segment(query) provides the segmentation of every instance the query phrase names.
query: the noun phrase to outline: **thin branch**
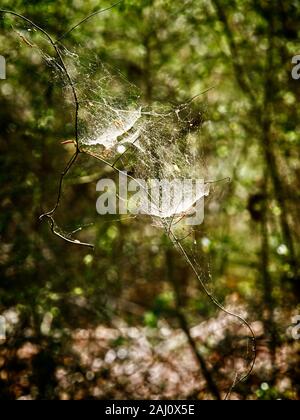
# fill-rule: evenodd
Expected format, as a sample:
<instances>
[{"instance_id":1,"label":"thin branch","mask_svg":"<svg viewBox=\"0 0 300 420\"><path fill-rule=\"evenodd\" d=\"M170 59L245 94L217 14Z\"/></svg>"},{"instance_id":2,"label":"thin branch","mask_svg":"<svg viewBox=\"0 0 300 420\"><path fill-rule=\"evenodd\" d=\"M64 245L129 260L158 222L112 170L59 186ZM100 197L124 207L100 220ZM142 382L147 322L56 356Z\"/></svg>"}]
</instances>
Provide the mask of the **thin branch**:
<instances>
[{"instance_id":1,"label":"thin branch","mask_svg":"<svg viewBox=\"0 0 300 420\"><path fill-rule=\"evenodd\" d=\"M215 381L213 375L212 371L207 364L205 359L202 355L198 348L196 340L193 337L190 330L189 325L183 310L183 303L181 297L181 292L180 287L181 281L176 274L173 265L173 256L171 250L167 250L166 254L167 264L169 281L174 291L175 295L175 314L179 322L181 328L185 335L187 339L191 349L198 363L204 377L206 381L208 388L211 393L217 400L221 400L221 394Z\"/></svg>"},{"instance_id":2,"label":"thin branch","mask_svg":"<svg viewBox=\"0 0 300 420\"><path fill-rule=\"evenodd\" d=\"M199 282L204 292L214 305L220 309L221 311L234 318L238 320L245 326L246 326L250 333L252 342L252 348L253 356L249 368L243 377L237 381L234 387L236 387L238 384L247 380L253 371L256 362L257 352L256 337L254 331L249 323L241 316L230 311L223 307L223 306L214 296L208 289L188 255L182 245L178 240L175 234L171 230L170 234L170 238L175 245L183 256L186 261L191 268Z\"/></svg>"},{"instance_id":3,"label":"thin branch","mask_svg":"<svg viewBox=\"0 0 300 420\"><path fill-rule=\"evenodd\" d=\"M83 24L92 18L98 15L110 10L114 8L123 2L125 0L121 0L116 3L104 9L96 11L82 20L74 26L69 30L62 35L59 39L57 39L56 43L58 43L76 29Z\"/></svg>"},{"instance_id":4,"label":"thin branch","mask_svg":"<svg viewBox=\"0 0 300 420\"><path fill-rule=\"evenodd\" d=\"M15 12L7 10L0 9L0 13L7 14L14 16L30 24L45 36L48 40L54 49L58 58L61 67L67 79L73 95L74 104L75 108L75 118L74 122L75 138L76 151L71 159L62 173L60 178L56 203L53 209L45 214L41 215L40 220L42 220L46 217L50 220L52 228L52 232L58 236L63 237L57 233L54 228L55 223L52 217L58 208L60 203L63 183L65 177L68 173L76 161L80 153L79 144L78 124L79 118L79 103L77 94L74 83L71 77L65 64L60 51L56 44L52 38L47 31L42 28L26 17Z\"/></svg>"},{"instance_id":5,"label":"thin branch","mask_svg":"<svg viewBox=\"0 0 300 420\"><path fill-rule=\"evenodd\" d=\"M93 244L85 243L75 239L70 238L66 235L63 234L57 230L57 227L55 222L53 218L50 214L46 214L42 216L44 217L42 218L47 218L49 221L51 230L54 235L73 245L82 246L90 248L94 250L94 246ZM76 233L76 231L74 231L73 234ZM77 231L78 233L79 229L77 229Z\"/></svg>"},{"instance_id":6,"label":"thin branch","mask_svg":"<svg viewBox=\"0 0 300 420\"><path fill-rule=\"evenodd\" d=\"M54 41L53 40L49 34L43 29L32 21L24 16L15 12L9 10L1 9L0 8L0 13L13 15L14 16L19 18L25 21L31 25L39 31L44 34L53 46L55 45Z\"/></svg>"},{"instance_id":7,"label":"thin branch","mask_svg":"<svg viewBox=\"0 0 300 420\"><path fill-rule=\"evenodd\" d=\"M41 220L46 216L50 216L54 214L58 208L60 203L62 192L63 181L65 177L71 168L74 164L77 159L78 155L77 150L70 160L67 165L63 172L61 174L58 191L57 199L56 203L54 207L51 211L45 213L40 216L40 220Z\"/></svg>"}]
</instances>

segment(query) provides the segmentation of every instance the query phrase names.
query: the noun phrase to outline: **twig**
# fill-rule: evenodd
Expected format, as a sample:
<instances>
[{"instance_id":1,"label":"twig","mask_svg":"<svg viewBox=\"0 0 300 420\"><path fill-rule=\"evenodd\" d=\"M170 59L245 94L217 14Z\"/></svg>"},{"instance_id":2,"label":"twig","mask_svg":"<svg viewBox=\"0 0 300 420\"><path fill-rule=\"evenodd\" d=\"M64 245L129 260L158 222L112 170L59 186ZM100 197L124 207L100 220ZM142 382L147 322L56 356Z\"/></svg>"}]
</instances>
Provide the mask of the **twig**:
<instances>
[{"instance_id":1,"label":"twig","mask_svg":"<svg viewBox=\"0 0 300 420\"><path fill-rule=\"evenodd\" d=\"M62 35L56 42L57 43L59 42L76 29L83 24L95 16L103 13L112 9L122 3L125 0L121 0L116 3L104 9L96 11L82 20L74 26L69 30Z\"/></svg>"},{"instance_id":2,"label":"twig","mask_svg":"<svg viewBox=\"0 0 300 420\"><path fill-rule=\"evenodd\" d=\"M238 384L247 380L251 374L254 368L256 361L257 352L256 351L256 337L254 332L252 328L248 322L241 316L230 311L223 307L223 306L214 296L207 288L194 265L182 245L178 240L175 234L170 230L170 238L179 250L181 254L182 254L186 261L193 271L201 286L203 290L212 303L222 311L228 315L235 318L240 321L244 324L251 333L252 345L253 357L249 369L243 377L236 382L232 389L238 385Z\"/></svg>"},{"instance_id":3,"label":"twig","mask_svg":"<svg viewBox=\"0 0 300 420\"><path fill-rule=\"evenodd\" d=\"M40 216L40 220L46 218L50 219L53 234L68 240L61 235L57 233L53 226L55 225L54 219L52 217L56 211L59 206L61 197L63 182L65 177L68 173L76 161L80 153L79 144L78 124L79 116L79 103L77 94L74 83L68 71L63 59L60 51L56 44L52 38L47 31L42 28L26 17L22 15L12 11L0 9L0 13L7 14L17 17L23 20L31 25L44 35L48 40L54 49L58 58L62 70L67 78L70 87L72 91L75 109L75 119L74 123L75 135L75 141L76 151L71 159L62 173L60 178L59 183L57 198L56 204L52 210Z\"/></svg>"},{"instance_id":4,"label":"twig","mask_svg":"<svg viewBox=\"0 0 300 420\"><path fill-rule=\"evenodd\" d=\"M49 221L51 230L54 235L57 236L67 242L71 244L76 245L82 246L90 248L94 250L94 245L92 244L81 242L81 241L69 238L56 230L56 224L52 216L48 214L47 214L43 216L43 218L47 218ZM79 231L78 228L77 231Z\"/></svg>"}]
</instances>

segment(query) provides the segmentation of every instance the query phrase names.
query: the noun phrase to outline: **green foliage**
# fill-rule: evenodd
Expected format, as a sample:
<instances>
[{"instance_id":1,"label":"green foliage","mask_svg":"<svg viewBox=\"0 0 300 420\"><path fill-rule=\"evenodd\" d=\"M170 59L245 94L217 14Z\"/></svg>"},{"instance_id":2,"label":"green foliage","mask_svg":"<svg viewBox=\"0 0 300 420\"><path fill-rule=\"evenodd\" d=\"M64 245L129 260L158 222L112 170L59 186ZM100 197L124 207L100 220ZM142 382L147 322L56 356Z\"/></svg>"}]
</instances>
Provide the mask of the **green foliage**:
<instances>
[{"instance_id":1,"label":"green foliage","mask_svg":"<svg viewBox=\"0 0 300 420\"><path fill-rule=\"evenodd\" d=\"M289 344L293 355L278 371L256 371L247 388L238 389L240 399L249 397L264 400L285 398L296 399L299 386L296 345L290 343L286 334L299 301L299 174L299 106L300 82L291 79L291 58L299 52L299 2L240 1L202 1L126 0L109 12L95 17L70 34L64 41L67 48L75 51L88 63L91 56L96 64L100 58L110 69L116 69L138 89L144 104L178 105L211 87L215 87L193 104L192 110L196 124L200 126L199 115L206 114L196 145L206 180L233 179L230 184L219 182L212 186L212 193L206 209L205 222L195 234L203 254L203 272L210 264L212 279L209 284L224 303L231 299L246 308L250 319L262 325L264 349L272 357L277 350L280 358ZM178 327L178 303L191 327L201 324L217 314L196 284L193 274L175 252L168 261L171 245L162 232L140 219L116 221L111 217L100 217L95 214L96 180L108 175L107 169L82 157L66 179L62 203L57 214L59 223L69 231L84 227L77 237L96 243L95 252L67 244L52 235L48 226L39 222L39 215L54 206L59 175L72 154L72 145L62 146L60 142L74 138L73 109L60 82L34 49L20 37L20 33L52 56L53 50L40 35L28 32L28 25L12 17L0 15L0 54L7 58L8 76L0 85L0 315L11 308L19 313L20 322L6 344L0 344L0 399L14 399L32 391L37 398L57 398L54 374L61 364L76 370L78 361L71 344L74 331L95 329L100 325L115 329L121 322L132 327L158 329L164 321L175 331ZM57 39L77 22L98 9L100 3L94 0L46 1L2 0L1 6L22 13L48 30ZM50 383L46 374L23 389L16 378L19 367L14 361L18 350L29 341L43 349L48 361ZM203 342L203 354L210 354L218 376L220 359L226 360L228 342L224 339L216 351ZM102 379L110 399L110 370L103 367ZM127 341L121 336L111 343L113 348L126 345ZM289 384L283 392L275 383L286 380ZM41 332L41 325L48 326L50 330L45 337ZM8 354L14 354L2 369L2 363ZM35 367L28 361L26 377ZM103 1L100 8L109 6L111 1ZM86 387L82 398L91 396ZM77 385L72 385L73 395L77 395ZM94 77L104 76L98 68ZM220 375L219 380L223 389L224 376ZM14 372L8 381L6 372Z\"/></svg>"}]
</instances>

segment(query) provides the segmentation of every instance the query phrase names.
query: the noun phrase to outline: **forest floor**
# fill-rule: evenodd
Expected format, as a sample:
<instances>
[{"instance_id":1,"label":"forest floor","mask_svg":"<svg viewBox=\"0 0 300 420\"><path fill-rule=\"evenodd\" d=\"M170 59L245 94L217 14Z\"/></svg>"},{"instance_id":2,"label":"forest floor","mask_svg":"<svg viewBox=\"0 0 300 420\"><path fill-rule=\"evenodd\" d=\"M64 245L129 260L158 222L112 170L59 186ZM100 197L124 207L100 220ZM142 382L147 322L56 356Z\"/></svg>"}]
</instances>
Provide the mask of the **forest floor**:
<instances>
[{"instance_id":1,"label":"forest floor","mask_svg":"<svg viewBox=\"0 0 300 420\"><path fill-rule=\"evenodd\" d=\"M44 337L36 338L19 339L0 345L0 398L21 399L49 398L66 400L73 399L210 399L211 395L207 391L207 386L200 369L184 334L180 329L172 327L165 321L161 321L157 328L129 326L121 320L115 320L113 327L102 326L72 331L63 346L51 341ZM230 399L299 399L299 366L300 342L287 337L272 353L261 322L255 322L252 326L257 336L257 358L253 373L246 382L239 385L231 394ZM245 345L238 349L241 340L237 340L237 330L231 326L231 321L221 312L217 318L211 319L193 327L190 333L199 346L199 350L206 360L221 394L225 396L236 376L236 372L245 370L250 359L245 352ZM235 353L229 353L230 341Z\"/></svg>"}]
</instances>

